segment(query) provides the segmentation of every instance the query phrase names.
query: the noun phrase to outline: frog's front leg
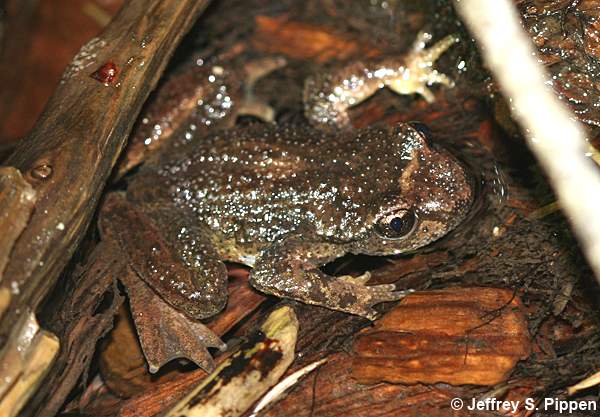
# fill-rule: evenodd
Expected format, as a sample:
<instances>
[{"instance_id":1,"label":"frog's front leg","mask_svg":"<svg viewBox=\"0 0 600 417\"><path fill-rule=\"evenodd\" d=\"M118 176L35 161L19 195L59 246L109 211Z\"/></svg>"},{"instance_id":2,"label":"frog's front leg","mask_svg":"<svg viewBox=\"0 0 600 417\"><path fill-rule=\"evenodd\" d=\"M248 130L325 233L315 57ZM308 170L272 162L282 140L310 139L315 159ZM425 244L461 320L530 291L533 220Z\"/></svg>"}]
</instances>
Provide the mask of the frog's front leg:
<instances>
[{"instance_id":1,"label":"frog's front leg","mask_svg":"<svg viewBox=\"0 0 600 417\"><path fill-rule=\"evenodd\" d=\"M307 303L362 316L373 320L378 313L371 307L379 303L399 300L408 293L403 291L396 291L393 284L370 286L365 285L370 276L368 272L358 277L346 276L335 277L323 273L319 267L345 254L347 248L342 244L314 242L305 240L299 236L291 236L274 244L262 253L250 275L250 281L253 286L262 292Z\"/></svg>"}]
</instances>

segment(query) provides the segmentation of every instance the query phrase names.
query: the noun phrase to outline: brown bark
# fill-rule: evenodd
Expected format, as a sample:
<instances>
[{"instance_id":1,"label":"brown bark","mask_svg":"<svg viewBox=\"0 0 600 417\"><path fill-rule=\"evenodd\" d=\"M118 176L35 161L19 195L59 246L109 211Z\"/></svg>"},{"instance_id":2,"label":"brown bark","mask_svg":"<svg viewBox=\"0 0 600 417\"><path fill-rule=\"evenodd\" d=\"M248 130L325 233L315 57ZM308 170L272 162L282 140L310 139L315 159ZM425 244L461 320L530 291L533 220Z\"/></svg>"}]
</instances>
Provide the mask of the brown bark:
<instances>
[{"instance_id":1,"label":"brown bark","mask_svg":"<svg viewBox=\"0 0 600 417\"><path fill-rule=\"evenodd\" d=\"M450 409L451 398L467 398L474 395L469 387L447 386L407 385L382 383L374 385L365 385L358 383L352 378L348 362L351 358L345 353L340 352L328 355L328 362L300 381L288 394L284 399L277 403L263 415L269 417L362 417L367 416L390 417L394 416L413 417L423 416L434 417L483 417L494 416L493 413L463 410L455 411Z\"/></svg>"},{"instance_id":2,"label":"brown bark","mask_svg":"<svg viewBox=\"0 0 600 417\"><path fill-rule=\"evenodd\" d=\"M52 329L61 340L61 349L55 362L38 391L21 414L22 416L51 417L57 413L79 380L82 374L87 371L94 356L94 351L98 340L112 328L115 314L124 299L117 289L115 281L125 268L124 263L115 256L108 256L109 252L114 254L115 248L105 244L99 244L91 255L86 267L78 274L74 274L74 288L66 290L62 299L56 301L58 305L49 320L52 324Z\"/></svg>"},{"instance_id":3,"label":"brown bark","mask_svg":"<svg viewBox=\"0 0 600 417\"><path fill-rule=\"evenodd\" d=\"M28 307L35 310L53 286L77 247L89 223L103 188L118 157L140 108L160 76L174 49L209 1L191 0L130 0L101 35L84 46L65 73L61 82L33 130L20 144L6 163L19 169L39 196L28 224L14 246L5 272L22 290L12 298L9 310L0 323L0 335L6 335L19 313ZM116 77L105 78L103 83L89 76L112 63L117 69Z\"/></svg>"},{"instance_id":4,"label":"brown bark","mask_svg":"<svg viewBox=\"0 0 600 417\"><path fill-rule=\"evenodd\" d=\"M494 385L506 380L518 361L527 357L532 349L522 304L512 291L505 289L476 287L472 288L452 288L413 294L375 323L374 327L357 338L354 345L357 355L353 359L353 375L360 383L371 384L383 381L406 384L443 382L455 385Z\"/></svg>"},{"instance_id":5,"label":"brown bark","mask_svg":"<svg viewBox=\"0 0 600 417\"><path fill-rule=\"evenodd\" d=\"M0 228L3 232L0 241L0 280L2 280L4 270L9 260L9 254L16 240L22 232L26 225L36 200L36 196L30 185L23 179L19 171L10 167L1 167L0 172ZM18 288L10 288L13 292L18 291Z\"/></svg>"},{"instance_id":6,"label":"brown bark","mask_svg":"<svg viewBox=\"0 0 600 417\"><path fill-rule=\"evenodd\" d=\"M282 54L297 59L309 59L319 62L325 62L334 59L346 59L353 56L360 55L367 57L379 56L382 52L372 44L360 43L356 40L349 40L335 34L327 28L287 20L285 16L272 18L267 16L258 16L256 20L257 29L253 41L254 47L263 52L274 54Z\"/></svg>"}]
</instances>

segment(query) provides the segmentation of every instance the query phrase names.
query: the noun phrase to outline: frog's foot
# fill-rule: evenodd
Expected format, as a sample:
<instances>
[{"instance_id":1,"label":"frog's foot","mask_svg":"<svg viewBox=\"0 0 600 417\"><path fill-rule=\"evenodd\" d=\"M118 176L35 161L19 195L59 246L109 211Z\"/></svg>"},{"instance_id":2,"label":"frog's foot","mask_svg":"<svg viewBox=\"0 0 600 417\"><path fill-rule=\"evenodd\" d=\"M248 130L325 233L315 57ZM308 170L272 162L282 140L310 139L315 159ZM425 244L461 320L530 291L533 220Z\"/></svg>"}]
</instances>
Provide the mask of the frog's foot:
<instances>
[{"instance_id":1,"label":"frog's foot","mask_svg":"<svg viewBox=\"0 0 600 417\"><path fill-rule=\"evenodd\" d=\"M372 307L383 302L388 302L397 301L403 298L413 290L401 291L396 290L395 284L386 284L370 286L365 285L365 273L361 276L356 278L354 277L345 276L334 278L330 284L332 295L327 307L338 310L357 315L373 320L377 317L377 311ZM367 280L371 277L369 273Z\"/></svg>"},{"instance_id":2,"label":"frog's foot","mask_svg":"<svg viewBox=\"0 0 600 417\"><path fill-rule=\"evenodd\" d=\"M214 362L208 348L218 348L223 350L226 346L216 334L202 323L189 318L164 301L129 267L119 277L127 290L130 306L142 349L147 361L150 373L155 373L165 364L176 358L187 358L209 373L214 369Z\"/></svg>"},{"instance_id":3,"label":"frog's foot","mask_svg":"<svg viewBox=\"0 0 600 417\"><path fill-rule=\"evenodd\" d=\"M373 319L378 315L372 307L379 303L399 300L408 293L396 290L395 286L390 284L370 286L365 285L371 276L368 272L358 277L346 276L335 277L326 275L318 267L348 252L343 244L306 241L300 237L289 237L280 242L276 243L264 252L258 260L250 276L250 283L257 289L266 293L332 309Z\"/></svg>"},{"instance_id":4,"label":"frog's foot","mask_svg":"<svg viewBox=\"0 0 600 417\"><path fill-rule=\"evenodd\" d=\"M435 98L429 87L434 84L440 84L450 87L454 87L454 82L447 76L439 72L433 68L434 62L447 50L454 44L458 42L459 38L455 35L449 35L444 38L429 48L426 48L426 44L432 38L428 33L420 32L416 39L411 52L405 58L405 64L403 68L385 81L385 85L393 91L399 94L412 94L417 93L424 97L427 102L433 102Z\"/></svg>"}]
</instances>

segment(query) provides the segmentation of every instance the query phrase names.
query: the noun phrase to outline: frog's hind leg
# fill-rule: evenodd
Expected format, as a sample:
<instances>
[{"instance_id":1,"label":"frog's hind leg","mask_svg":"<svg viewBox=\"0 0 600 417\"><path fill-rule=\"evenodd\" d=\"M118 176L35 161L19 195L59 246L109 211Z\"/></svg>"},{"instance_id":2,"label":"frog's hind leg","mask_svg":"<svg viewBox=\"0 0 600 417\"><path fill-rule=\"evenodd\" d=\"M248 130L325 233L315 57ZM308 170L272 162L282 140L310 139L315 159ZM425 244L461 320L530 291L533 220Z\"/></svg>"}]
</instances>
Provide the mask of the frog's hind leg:
<instances>
[{"instance_id":1,"label":"frog's hind leg","mask_svg":"<svg viewBox=\"0 0 600 417\"><path fill-rule=\"evenodd\" d=\"M212 347L223 350L226 346L214 332L200 321L190 318L176 309L156 294L145 281L141 279L131 267L125 267L120 275L120 280L126 288L130 307L142 350L147 361L149 373L155 373L165 364L176 358L187 358L208 372L212 372L214 368L214 361L208 349Z\"/></svg>"},{"instance_id":2,"label":"frog's hind leg","mask_svg":"<svg viewBox=\"0 0 600 417\"><path fill-rule=\"evenodd\" d=\"M154 291L175 308L192 318L201 319L212 316L224 308L227 300L227 272L209 238L209 232L194 222L194 217L182 215L180 211L165 207L155 208L147 207L141 208L118 195L113 195L108 198L101 215L101 227L110 231L129 258L129 265Z\"/></svg>"},{"instance_id":3,"label":"frog's hind leg","mask_svg":"<svg viewBox=\"0 0 600 417\"><path fill-rule=\"evenodd\" d=\"M408 293L396 290L393 284L369 286L365 285L370 276L368 272L359 277L345 276L336 277L327 275L321 271L319 267L346 253L345 246L332 243L307 242L299 236L294 236L277 243L263 252L250 276L250 283L257 289L266 293L328 308L362 316L373 320L378 313L371 307L379 303L399 300Z\"/></svg>"},{"instance_id":4,"label":"frog's hind leg","mask_svg":"<svg viewBox=\"0 0 600 417\"><path fill-rule=\"evenodd\" d=\"M433 68L433 65L438 58L454 44L458 42L459 38L455 35L449 35L444 38L429 48L426 48L427 42L431 39L430 35L424 32L420 32L416 39L411 51L404 59L405 63L401 70L388 77L385 81L385 85L390 89L398 94L419 94L425 98L427 102L432 103L435 99L434 95L428 87L434 84L441 84L448 87L454 87L454 82L446 75L441 73ZM392 63L387 64L391 67Z\"/></svg>"}]
</instances>

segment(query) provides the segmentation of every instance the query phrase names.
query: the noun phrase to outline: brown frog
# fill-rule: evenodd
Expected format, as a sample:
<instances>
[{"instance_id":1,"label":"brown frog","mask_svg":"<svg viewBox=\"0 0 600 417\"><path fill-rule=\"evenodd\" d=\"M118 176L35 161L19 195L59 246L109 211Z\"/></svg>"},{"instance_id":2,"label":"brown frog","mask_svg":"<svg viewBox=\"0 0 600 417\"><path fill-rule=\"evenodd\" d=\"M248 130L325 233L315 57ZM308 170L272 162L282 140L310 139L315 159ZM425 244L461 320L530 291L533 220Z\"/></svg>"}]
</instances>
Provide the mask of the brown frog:
<instances>
[{"instance_id":1,"label":"brown frog","mask_svg":"<svg viewBox=\"0 0 600 417\"><path fill-rule=\"evenodd\" d=\"M345 254L394 255L419 248L443 236L461 222L471 205L473 191L466 170L450 153L431 146L425 130L418 125L403 124L393 127L376 127L332 133L305 127L262 125L224 131L202 139L186 152L163 155L159 163L145 165L129 182L127 193L113 193L101 218L104 227L118 242L134 271L172 306L197 319L207 318L220 311L227 301L225 260L240 262L253 267L249 282L260 291L374 319L376 312L372 307L378 303L400 299L405 293L390 285L368 286L369 272L359 277L325 275L319 267Z\"/></svg>"},{"instance_id":2,"label":"brown frog","mask_svg":"<svg viewBox=\"0 0 600 417\"><path fill-rule=\"evenodd\" d=\"M405 126L338 133L348 126L347 109L386 85L401 94L419 93L431 100L427 86L437 81L451 86L452 82L431 68L436 58L456 40L452 36L425 50L426 35L422 35L409 55L384 60L356 62L322 72L306 81L306 115L317 128L329 134L302 127L272 125L233 130L208 136L212 132L235 125L237 115L250 115L266 121L274 121L274 110L251 94L253 85L262 77L286 64L280 57L244 58L236 47L211 59L190 60L163 82L144 110L113 179L121 178L134 167L144 164L138 173L128 177L128 192L108 194L100 215L102 239L122 250L130 266L119 276L128 293L133 317L151 373L173 358L186 357L208 371L214 366L207 347L224 348L223 341L198 319L216 314L227 301L225 259L252 265L251 284L265 292L368 317L375 318L374 304L404 296L391 285L365 286L369 273L359 277L328 277L319 270L319 266L345 253L393 254L416 248L440 237L461 221L469 205L472 192L462 168L449 154L429 147L424 130ZM337 97L347 101L330 106L322 98L340 93L339 85L348 87ZM327 114L331 110L345 117L325 121L313 116Z\"/></svg>"}]
</instances>

